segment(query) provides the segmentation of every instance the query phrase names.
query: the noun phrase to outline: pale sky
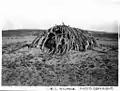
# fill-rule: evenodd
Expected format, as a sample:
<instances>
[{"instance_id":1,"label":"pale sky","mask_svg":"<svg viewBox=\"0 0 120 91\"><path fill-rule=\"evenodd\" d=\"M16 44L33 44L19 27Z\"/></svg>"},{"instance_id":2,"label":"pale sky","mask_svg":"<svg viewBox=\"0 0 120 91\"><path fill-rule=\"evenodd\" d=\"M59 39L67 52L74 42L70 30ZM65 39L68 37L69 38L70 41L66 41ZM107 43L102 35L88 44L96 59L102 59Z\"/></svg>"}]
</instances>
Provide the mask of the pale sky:
<instances>
[{"instance_id":1,"label":"pale sky","mask_svg":"<svg viewBox=\"0 0 120 91\"><path fill-rule=\"evenodd\" d=\"M68 25L79 28L84 29L100 31L113 32L117 32L118 30L118 20L120 16L118 13L120 10L120 4L119 0L2 0L1 6L2 8L2 16L3 14L2 21L3 19L2 24L3 25L2 29L47 29L55 25L56 24L62 24L63 21L66 25Z\"/></svg>"}]
</instances>

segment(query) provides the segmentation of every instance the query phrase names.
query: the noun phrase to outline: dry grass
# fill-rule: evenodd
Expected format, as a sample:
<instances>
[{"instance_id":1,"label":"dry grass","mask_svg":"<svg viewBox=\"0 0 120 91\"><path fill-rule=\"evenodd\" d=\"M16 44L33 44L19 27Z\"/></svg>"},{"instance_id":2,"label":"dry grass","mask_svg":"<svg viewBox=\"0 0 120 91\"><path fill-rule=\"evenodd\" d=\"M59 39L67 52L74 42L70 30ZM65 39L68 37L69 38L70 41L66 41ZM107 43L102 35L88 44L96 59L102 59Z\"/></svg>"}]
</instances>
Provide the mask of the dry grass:
<instances>
[{"instance_id":1,"label":"dry grass","mask_svg":"<svg viewBox=\"0 0 120 91\"><path fill-rule=\"evenodd\" d=\"M112 50L107 54L102 53L98 53L94 51L89 50L86 52L81 52L71 51L69 55L69 59L67 56L62 57L64 58L57 59L53 58L49 60L44 59L41 55L40 57L40 50L36 49L33 49L29 50L26 48L20 50L10 54L5 53L4 50L11 50L11 49L21 45L25 43L26 42L32 41L32 38L28 36L29 40L20 41L21 42L16 41L17 39L19 40L19 38L15 38L11 39L13 40L12 44L7 42L11 40L9 39L4 40L4 37L3 39L3 43L2 66L2 85L7 86L14 86L12 85L19 86L69 86L67 85L72 86L117 86L118 84L118 51ZM111 44L107 43L111 41L105 41L104 44L109 45ZM118 46L115 43L114 43L115 48ZM110 47L106 47L104 48L108 48Z\"/></svg>"}]
</instances>

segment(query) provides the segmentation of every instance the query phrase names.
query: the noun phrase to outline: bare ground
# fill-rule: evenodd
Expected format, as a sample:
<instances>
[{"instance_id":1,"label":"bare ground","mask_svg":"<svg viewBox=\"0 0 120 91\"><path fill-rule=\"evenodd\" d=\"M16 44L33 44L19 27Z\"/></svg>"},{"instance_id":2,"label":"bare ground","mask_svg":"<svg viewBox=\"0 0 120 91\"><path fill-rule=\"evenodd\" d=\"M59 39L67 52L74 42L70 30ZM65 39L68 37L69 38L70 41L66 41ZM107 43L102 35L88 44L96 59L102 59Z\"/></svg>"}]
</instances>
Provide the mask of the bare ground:
<instances>
[{"instance_id":1,"label":"bare ground","mask_svg":"<svg viewBox=\"0 0 120 91\"><path fill-rule=\"evenodd\" d=\"M101 41L99 39L99 43L103 45L106 49L112 46L114 46L114 48L107 53L107 54L95 52L96 51L89 50L85 52L70 51L69 55L58 59L54 58L48 60L43 58L39 49L34 49L29 50L26 48L24 48L20 50L10 54L7 54L6 51L11 50L25 43L31 42L34 38L36 36L26 36L24 37L3 37L2 41L3 45L2 52L2 85L7 86L56 86L117 86L118 84L118 50L116 50L118 45L118 41L113 40Z\"/></svg>"}]
</instances>

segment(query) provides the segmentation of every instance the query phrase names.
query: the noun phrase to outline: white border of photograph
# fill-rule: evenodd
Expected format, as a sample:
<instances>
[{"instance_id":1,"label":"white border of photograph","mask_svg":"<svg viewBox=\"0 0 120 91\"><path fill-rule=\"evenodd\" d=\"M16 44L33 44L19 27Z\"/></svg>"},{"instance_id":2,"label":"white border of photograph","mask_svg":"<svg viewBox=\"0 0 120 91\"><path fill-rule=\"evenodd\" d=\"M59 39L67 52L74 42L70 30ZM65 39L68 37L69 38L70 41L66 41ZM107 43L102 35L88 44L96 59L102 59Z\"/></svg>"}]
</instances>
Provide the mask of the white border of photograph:
<instances>
[{"instance_id":1,"label":"white border of photograph","mask_svg":"<svg viewBox=\"0 0 120 91\"><path fill-rule=\"evenodd\" d=\"M75 14L82 15L78 17L83 17L85 16L80 13L83 11L84 12L87 12L84 14L88 14L88 12L94 13L86 16L89 16L84 18L90 20L90 22L95 19L96 19L96 23L98 23L100 19L104 20L113 21L117 21L118 25L120 24L120 1L118 0L0 0L0 12L1 10L0 19L0 30L1 28L0 37L0 59L1 59L0 66L0 82L1 82L2 72L2 31L3 28L7 29L7 26L5 26L6 21L8 20L13 22L14 26L8 26L8 30L10 28L28 28L30 24L31 26L33 23L33 27L29 27L32 28L45 28L47 29L55 24L60 24L63 22L70 24L72 24L71 21L73 21L76 25L73 24L73 26L80 26L76 24L80 23L76 21L78 19L73 15ZM81 90L82 86L1 86L1 84L0 85L0 90L23 90L36 91L34 90L41 91L45 91L43 90L51 91L87 91L92 90L96 91L97 90L101 90L105 91L105 89L103 90L102 88L108 88L109 91L118 91L120 87L118 86L111 88L111 86L83 86L83 90L82 88ZM45 23L43 25L41 22L37 21L34 20L38 19L35 16L35 14L42 15L38 17L43 17L37 20L40 20ZM81 8L83 7L87 7L91 6L92 4L93 6L94 7L90 7L89 11L88 8ZM71 12L70 18L68 15L67 17L67 10L69 14ZM43 8L39 10L40 6L38 5L42 5L42 7ZM83 24L80 25L84 28L86 26ZM48 5L50 4L48 3L53 4L53 6L50 5L50 7L46 5ZM54 17L54 14L58 15L59 14L59 16ZM29 23L29 22L33 22L28 25L25 23ZM97 19L98 17L102 17L97 21ZM38 8L36 11L36 3ZM89 22L87 21L81 20L85 22L83 23ZM98 8L95 8L95 6L97 7L98 4L99 6ZM62 8L62 4L65 3L63 7ZM91 16L95 14L98 16ZM27 22L23 23L24 20L27 21ZM75 90L70 90L73 88L75 88ZM62 11L61 9L65 9L65 12L64 10ZM72 20L68 20L71 18L72 16ZM120 45L120 39L119 41L119 47ZM100 89L94 89L98 87ZM91 17L93 19L88 19ZM14 19L18 19L19 23L18 21ZM25 24L26 24L26 26L22 26ZM119 32L120 30L118 30L119 34L120 32ZM120 58L120 54L119 52L119 56ZM66 19L64 18L69 17ZM108 12L105 11L108 10ZM23 21L21 20L22 18L23 20ZM46 25L44 25L45 24L46 21ZM91 5L88 4L90 3ZM83 6L78 6L81 5ZM26 7L28 6L29 8ZM77 10L75 9L78 8ZM90 10L93 9L95 10ZM103 11L98 11L101 10ZM96 11L98 12L93 12ZM31 16L26 16L29 15ZM21 21L22 23L19 22ZM119 81L120 83L120 78ZM51 10L49 10L50 8ZM49 12L51 11L51 13ZM73 10L73 14L72 12ZM56 14L57 12L58 14ZM74 20L75 18L75 22ZM41 27L40 25L41 23ZM102 8L103 7L105 8ZM120 37L120 34L119 35ZM119 50L120 52L120 49ZM52 90L51 89L52 87ZM112 89L109 89L110 88Z\"/></svg>"}]
</instances>

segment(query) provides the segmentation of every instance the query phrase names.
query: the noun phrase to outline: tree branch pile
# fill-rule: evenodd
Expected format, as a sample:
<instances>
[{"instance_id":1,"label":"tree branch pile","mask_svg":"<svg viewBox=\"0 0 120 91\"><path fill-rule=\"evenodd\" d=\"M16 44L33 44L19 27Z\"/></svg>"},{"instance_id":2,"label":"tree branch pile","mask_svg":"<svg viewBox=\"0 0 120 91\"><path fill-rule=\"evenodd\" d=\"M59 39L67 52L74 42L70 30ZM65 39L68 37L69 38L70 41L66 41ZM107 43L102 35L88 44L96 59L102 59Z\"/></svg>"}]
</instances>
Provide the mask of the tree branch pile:
<instances>
[{"instance_id":1,"label":"tree branch pile","mask_svg":"<svg viewBox=\"0 0 120 91\"><path fill-rule=\"evenodd\" d=\"M63 24L64 25L56 25L49 29L48 30L46 36L44 36L44 37L41 44L41 49L43 52L43 53L51 55L61 56L67 53L71 50L80 51L85 51L89 49L91 49L95 46L97 46L96 40L94 38L89 32L88 34L88 31L83 30L76 28L71 27Z\"/></svg>"}]
</instances>

